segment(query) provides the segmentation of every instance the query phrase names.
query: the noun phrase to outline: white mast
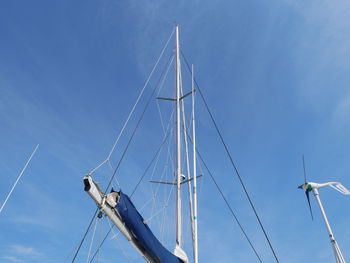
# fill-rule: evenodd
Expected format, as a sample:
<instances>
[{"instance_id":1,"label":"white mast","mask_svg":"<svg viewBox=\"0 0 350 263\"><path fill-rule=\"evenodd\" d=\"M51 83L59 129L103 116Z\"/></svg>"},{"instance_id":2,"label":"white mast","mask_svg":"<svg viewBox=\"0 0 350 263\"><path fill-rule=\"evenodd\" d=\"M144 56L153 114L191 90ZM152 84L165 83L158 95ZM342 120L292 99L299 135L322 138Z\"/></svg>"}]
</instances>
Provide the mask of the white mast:
<instances>
[{"instance_id":1,"label":"white mast","mask_svg":"<svg viewBox=\"0 0 350 263\"><path fill-rule=\"evenodd\" d=\"M333 232L331 228L324 209L321 201L319 195L318 189L321 188L329 186L345 195L350 195L350 191L346 189L343 185L337 182L330 182L322 184L315 183L311 182L305 184L298 187L303 189L306 191L312 191L318 204L326 226L329 236L333 250L336 259L336 263L346 263L338 244L334 236Z\"/></svg>"},{"instance_id":2,"label":"white mast","mask_svg":"<svg viewBox=\"0 0 350 263\"><path fill-rule=\"evenodd\" d=\"M181 117L180 113L181 107L180 109L181 95L181 71L180 58L179 35L179 27L177 24L176 29L176 115L177 119L176 124L177 131L176 142L176 156L177 154L176 174L177 178L176 183L177 192L176 190L176 244L174 252L174 255L180 258L184 263L188 263L188 259L186 254L182 248L182 221L181 198L181 184L182 180L181 165Z\"/></svg>"},{"instance_id":3,"label":"white mast","mask_svg":"<svg viewBox=\"0 0 350 263\"><path fill-rule=\"evenodd\" d=\"M179 27L180 26L176 25L176 114L177 118L176 125L177 131L176 142L177 144L176 149L177 159L176 157L177 162L176 166L177 172L176 170L177 181L176 188L177 186L176 197L176 245L180 247L182 246L182 230L181 197L181 135L180 128L181 130L180 107L180 63L179 40Z\"/></svg>"},{"instance_id":4,"label":"white mast","mask_svg":"<svg viewBox=\"0 0 350 263\"><path fill-rule=\"evenodd\" d=\"M194 179L191 176L190 166L189 157L189 153L187 137L187 131L185 113L185 108L184 103L181 104L182 108L182 117L183 129L185 148L186 161L187 175L187 179L189 198L190 218L191 227L192 233L192 238L193 252L195 251L195 233L193 207L193 199L192 195L193 191L192 186L190 181ZM182 86L181 87L181 94L182 98L184 98ZM180 75L181 79L182 81L182 77ZM184 182L183 180L182 183ZM195 252L193 255L194 256Z\"/></svg>"},{"instance_id":5,"label":"white mast","mask_svg":"<svg viewBox=\"0 0 350 263\"><path fill-rule=\"evenodd\" d=\"M192 67L192 120L193 146L193 190L194 206L193 213L194 233L193 232L194 240L194 263L198 263L198 243L197 224L197 181L196 160L196 141L195 120L195 113L194 108L195 100L194 79L194 75L193 64Z\"/></svg>"},{"instance_id":6,"label":"white mast","mask_svg":"<svg viewBox=\"0 0 350 263\"><path fill-rule=\"evenodd\" d=\"M100 211L102 211L112 222L144 258L147 262L151 263L160 261L164 262L171 256L167 254L159 255L157 249L165 250L167 249L157 244L158 248L153 246L149 248L143 244L153 240L157 240L155 236L151 233L137 235L137 232L142 232L135 226L129 226L122 220L128 217L119 212L117 205L121 196L121 193L113 192L106 194L101 191L97 183L94 182L91 177L91 172L88 175L84 177L84 189L96 203ZM181 71L180 58L179 35L179 27L177 24L176 29L176 63L175 67L176 73L176 98L167 99L176 102L176 162L175 166L174 177L176 176L176 183L171 182L170 184L176 186L176 244L173 255L180 259L182 263L189 263L188 258L182 247L182 226L181 193L181 184L186 183L183 179L184 177L181 172L181 101L184 97L181 97ZM93 170L93 171L97 169L103 164L110 160L108 158L102 164ZM140 220L140 226L144 226L145 222ZM163 100L168 98L159 98ZM136 209L132 208L137 213ZM168 183L164 182L158 182L161 183Z\"/></svg>"}]
</instances>

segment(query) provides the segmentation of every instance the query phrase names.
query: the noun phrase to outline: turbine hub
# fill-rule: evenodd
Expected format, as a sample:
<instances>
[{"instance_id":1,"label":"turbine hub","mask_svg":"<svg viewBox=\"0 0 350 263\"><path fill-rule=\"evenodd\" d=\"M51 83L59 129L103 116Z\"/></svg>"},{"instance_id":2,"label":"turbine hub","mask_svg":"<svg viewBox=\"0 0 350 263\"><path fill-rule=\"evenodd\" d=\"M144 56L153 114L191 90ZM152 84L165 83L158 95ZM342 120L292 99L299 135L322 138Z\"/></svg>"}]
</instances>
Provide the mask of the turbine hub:
<instances>
[{"instance_id":1,"label":"turbine hub","mask_svg":"<svg viewBox=\"0 0 350 263\"><path fill-rule=\"evenodd\" d=\"M297 187L300 189L302 189L306 191L312 191L313 187L312 184L308 183L306 183Z\"/></svg>"}]
</instances>

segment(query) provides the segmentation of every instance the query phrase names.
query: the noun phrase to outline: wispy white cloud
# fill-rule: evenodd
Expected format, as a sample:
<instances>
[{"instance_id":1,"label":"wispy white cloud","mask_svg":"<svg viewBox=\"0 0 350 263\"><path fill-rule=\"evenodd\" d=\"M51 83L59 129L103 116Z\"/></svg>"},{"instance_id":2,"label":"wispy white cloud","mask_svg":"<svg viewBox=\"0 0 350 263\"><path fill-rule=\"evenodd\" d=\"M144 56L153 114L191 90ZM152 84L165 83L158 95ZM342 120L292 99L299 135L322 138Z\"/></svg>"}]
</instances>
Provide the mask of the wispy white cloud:
<instances>
[{"instance_id":1,"label":"wispy white cloud","mask_svg":"<svg viewBox=\"0 0 350 263\"><path fill-rule=\"evenodd\" d=\"M20 244L14 244L8 246L6 252L9 255L5 255L1 258L5 261L0 261L3 262L24 263L29 261L32 262L31 260L36 260L36 261L41 258L42 258L43 254L33 247Z\"/></svg>"},{"instance_id":2,"label":"wispy white cloud","mask_svg":"<svg viewBox=\"0 0 350 263\"><path fill-rule=\"evenodd\" d=\"M338 129L345 129L350 127L349 121L350 111L350 93L340 98L338 105L336 106L334 111L333 114L333 126L337 128Z\"/></svg>"},{"instance_id":3,"label":"wispy white cloud","mask_svg":"<svg viewBox=\"0 0 350 263\"><path fill-rule=\"evenodd\" d=\"M53 109L44 107L46 105L39 105L35 98L28 98L19 92L17 92L13 89L10 88L1 90L0 105L0 117L5 124L17 130L21 130L27 134L29 139L31 137L46 146L51 153L61 159L67 156L71 156L80 151L73 145L67 145L67 141L73 137L72 127L65 121L58 117L57 113L55 113ZM49 141L54 143L46 144Z\"/></svg>"},{"instance_id":4,"label":"wispy white cloud","mask_svg":"<svg viewBox=\"0 0 350 263\"><path fill-rule=\"evenodd\" d=\"M350 35L345 33L350 30L350 20L347 18L350 11L350 2L342 0L336 2L327 0L317 1L294 1L286 0L285 2L291 6L295 12L295 16L299 19L295 22L295 35L290 34L290 40L294 41L295 45L291 51L294 66L297 73L295 77L298 84L294 87L297 88L300 95L302 105L306 106L316 114L322 115L331 112L330 108L334 107L338 104L339 98L347 88L347 84L343 81L349 73L348 60L350 53Z\"/></svg>"},{"instance_id":5,"label":"wispy white cloud","mask_svg":"<svg viewBox=\"0 0 350 263\"><path fill-rule=\"evenodd\" d=\"M54 228L54 224L50 221L52 220L42 220L42 216L44 216L44 214L40 214L42 215L29 215L31 216L25 215L20 215L16 217L11 219L12 221L16 223L23 224L34 225L47 228Z\"/></svg>"},{"instance_id":6,"label":"wispy white cloud","mask_svg":"<svg viewBox=\"0 0 350 263\"><path fill-rule=\"evenodd\" d=\"M30 184L26 184L25 187L26 195L26 199L21 201L22 205L21 212L17 213L8 219L15 223L33 225L45 228L54 229L59 223L62 215L60 213L61 210L56 208L62 207L62 204L58 201L53 199L51 195L42 189L41 189L36 185ZM37 207L33 211L33 205L34 200L41 200L41 205Z\"/></svg>"},{"instance_id":7,"label":"wispy white cloud","mask_svg":"<svg viewBox=\"0 0 350 263\"><path fill-rule=\"evenodd\" d=\"M25 261L21 259L17 258L19 257L9 256L4 256L3 259L10 262L19 263L24 263Z\"/></svg>"},{"instance_id":8,"label":"wispy white cloud","mask_svg":"<svg viewBox=\"0 0 350 263\"><path fill-rule=\"evenodd\" d=\"M27 255L36 256L41 254L35 249L35 248L27 246L19 245L11 245L10 247L10 251L18 255Z\"/></svg>"}]
</instances>

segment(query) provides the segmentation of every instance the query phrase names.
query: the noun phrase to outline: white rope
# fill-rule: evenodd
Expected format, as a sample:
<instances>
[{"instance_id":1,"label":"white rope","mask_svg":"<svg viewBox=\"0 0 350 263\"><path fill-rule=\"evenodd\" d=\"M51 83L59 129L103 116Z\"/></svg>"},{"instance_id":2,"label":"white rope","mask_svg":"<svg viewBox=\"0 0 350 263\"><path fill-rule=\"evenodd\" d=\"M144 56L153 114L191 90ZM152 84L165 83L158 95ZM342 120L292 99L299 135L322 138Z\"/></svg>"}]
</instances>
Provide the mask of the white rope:
<instances>
[{"instance_id":1,"label":"white rope","mask_svg":"<svg viewBox=\"0 0 350 263\"><path fill-rule=\"evenodd\" d=\"M150 221L159 214L165 209L167 208L167 205L164 205L162 208L152 215L148 219L144 220L144 224L148 224L149 220Z\"/></svg>"},{"instance_id":2,"label":"white rope","mask_svg":"<svg viewBox=\"0 0 350 263\"><path fill-rule=\"evenodd\" d=\"M150 222L151 220L162 212L164 212L162 211L168 207L169 206L165 205L164 206L150 217L144 220L143 222L144 224L148 224L149 220Z\"/></svg>"},{"instance_id":3,"label":"white rope","mask_svg":"<svg viewBox=\"0 0 350 263\"><path fill-rule=\"evenodd\" d=\"M110 169L110 170L113 174L114 170L114 169L109 159L108 161L108 165ZM114 180L115 180L117 184L119 189L121 189L121 186L116 176L115 175Z\"/></svg>"},{"instance_id":4,"label":"white rope","mask_svg":"<svg viewBox=\"0 0 350 263\"><path fill-rule=\"evenodd\" d=\"M169 199L170 201L171 192L170 192L168 197L163 207L163 208L156 212L155 212L157 196L161 185L157 185L155 188L151 187L152 194L151 198L147 201L139 211L141 211L151 200L152 202L151 214L150 217L144 222L149 222L152 219L168 207ZM173 110L170 117L165 131L164 138L166 137L168 132L171 132L171 124L173 119L173 115L174 111ZM151 174L151 178L153 178L156 170L157 165L158 165L161 152L159 152L155 163ZM170 152L170 144L168 141L167 157L166 162L167 162L166 166L168 166L169 159L171 159L171 155L169 158ZM166 173L166 168L165 168L162 173L160 178L160 182L161 181ZM162 223L163 220L160 220L160 226L161 230L163 228ZM173 190L172 187L171 190Z\"/></svg>"},{"instance_id":5,"label":"white rope","mask_svg":"<svg viewBox=\"0 0 350 263\"><path fill-rule=\"evenodd\" d=\"M139 209L137 210L140 212L147 206L150 201L152 201L153 197L150 198L150 199L145 202L143 206Z\"/></svg>"},{"instance_id":6,"label":"white rope","mask_svg":"<svg viewBox=\"0 0 350 263\"><path fill-rule=\"evenodd\" d=\"M109 160L107 159L105 159L105 160L92 170L87 174L91 175L102 166Z\"/></svg>"},{"instance_id":7,"label":"white rope","mask_svg":"<svg viewBox=\"0 0 350 263\"><path fill-rule=\"evenodd\" d=\"M125 122L110 151L106 159L89 173L90 175L93 173L109 160L115 149L115 148L119 141L132 115L142 96L152 76L162 57L174 33L174 29L170 35L170 36L160 54L148 77L140 93Z\"/></svg>"},{"instance_id":8,"label":"white rope","mask_svg":"<svg viewBox=\"0 0 350 263\"><path fill-rule=\"evenodd\" d=\"M156 216L160 213L165 209L169 206L168 205L170 198L172 190L171 190L169 194L168 200L167 201L161 209L152 215L148 219L144 220L144 223L147 223ZM170 188L173 189L173 187Z\"/></svg>"},{"instance_id":9,"label":"white rope","mask_svg":"<svg viewBox=\"0 0 350 263\"><path fill-rule=\"evenodd\" d=\"M113 235L110 239L112 240L112 239L116 240L115 244L116 244L118 248L122 253L123 255L129 263L133 263L133 262L124 250L120 245L119 243L119 239L117 239L117 235L118 237L121 232L119 231L116 233L114 232L113 227L109 221L108 219L108 223L110 228Z\"/></svg>"},{"instance_id":10,"label":"white rope","mask_svg":"<svg viewBox=\"0 0 350 263\"><path fill-rule=\"evenodd\" d=\"M159 95L162 90L164 86L164 83L168 74L170 67L174 59L174 55L173 55L166 71L165 76L162 81L161 86L160 84L160 88L157 94L157 97L159 97ZM157 100L157 107L161 122L161 125L164 133L166 132L165 129L165 128L162 115L161 112L159 102L159 100Z\"/></svg>"},{"instance_id":11,"label":"white rope","mask_svg":"<svg viewBox=\"0 0 350 263\"><path fill-rule=\"evenodd\" d=\"M99 247L97 253L96 261L97 263L100 262L101 251L101 247ZM103 239L103 235L102 228L101 226L99 230L100 234L99 232L100 238L99 242L100 244ZM109 221L108 219L107 221Z\"/></svg>"},{"instance_id":12,"label":"white rope","mask_svg":"<svg viewBox=\"0 0 350 263\"><path fill-rule=\"evenodd\" d=\"M162 236L164 240L164 228L165 229L164 227L166 219L166 210L167 212L166 208L164 211L163 218L163 222L162 229L163 231L161 231L161 238ZM168 197L165 203L166 206L168 206L170 200L174 187L171 187L170 191L169 192Z\"/></svg>"},{"instance_id":13,"label":"white rope","mask_svg":"<svg viewBox=\"0 0 350 263\"><path fill-rule=\"evenodd\" d=\"M154 213L154 212L156 205L156 198L158 194L160 186L160 184L157 184L157 186L155 188L151 187L153 202L152 203L151 214L151 218ZM170 117L165 131L164 138L165 138L168 131L171 133L172 132L171 125L173 117L174 111L175 110L173 110ZM161 153L160 151L157 158L157 162L155 163L151 177L152 179L160 157L160 153ZM169 157L170 151L170 144L168 140L168 148L167 146L168 155ZM162 181L164 176L164 170L159 180L160 181ZM169 130L170 129L170 132Z\"/></svg>"},{"instance_id":14,"label":"white rope","mask_svg":"<svg viewBox=\"0 0 350 263\"><path fill-rule=\"evenodd\" d=\"M165 81L167 78L169 71L171 65L174 59L174 54L171 58L170 63L168 63L168 65L164 75L159 85L159 90L157 94L159 95L159 94L164 86ZM170 116L170 120L167 126L167 128L165 128L163 118L161 113L159 103L157 99L157 107L160 118L162 129L165 137L170 125L171 118ZM160 185L157 185L155 191L152 185L151 187L152 195L153 199L151 211L151 215L153 214L156 204L156 196L158 192L159 186ZM156 162L155 162L151 176L151 180L153 180L153 177L160 158L160 153L162 152L159 152Z\"/></svg>"},{"instance_id":15,"label":"white rope","mask_svg":"<svg viewBox=\"0 0 350 263\"><path fill-rule=\"evenodd\" d=\"M113 234L111 238L110 236L110 240L114 239L118 239L117 238L121 232L119 231L116 233L114 232L112 227L109 221L108 221L111 228L112 234Z\"/></svg>"},{"instance_id":16,"label":"white rope","mask_svg":"<svg viewBox=\"0 0 350 263\"><path fill-rule=\"evenodd\" d=\"M169 167L169 162L170 160L171 167L171 171L175 171L174 162L175 164L173 154L171 151L171 147L173 145L169 142L172 141L169 139L167 151L167 155L166 166ZM166 236L164 225L166 224L167 218L167 210L164 210L163 216L163 220L161 222L161 239L163 242L164 244L165 234ZM172 187L167 196L165 191L164 199L164 203L169 203L170 199L171 196L174 188ZM165 174L165 179L169 181L174 181L174 176L172 172L171 173L170 178L168 178L168 173ZM170 138L174 139L175 133L174 127L173 126L172 133L172 137ZM173 113L172 116L172 121L175 117ZM168 227L168 234L170 230ZM173 112L174 113L174 109Z\"/></svg>"},{"instance_id":17,"label":"white rope","mask_svg":"<svg viewBox=\"0 0 350 263\"><path fill-rule=\"evenodd\" d=\"M171 167L174 172L175 167L174 166L174 159L170 149L171 147L170 141L174 138L174 127L172 127L170 131L170 134L169 139L167 143L168 147L167 148L167 152L168 156L170 159ZM174 114L174 107L173 110L171 114L170 121L175 117ZM173 177L172 180L174 179Z\"/></svg>"},{"instance_id":18,"label":"white rope","mask_svg":"<svg viewBox=\"0 0 350 263\"><path fill-rule=\"evenodd\" d=\"M151 184L151 188L152 196L151 198L152 202L151 215L153 214L156 204L156 198L159 186L157 185L155 190ZM152 170L151 176L151 180L153 179L156 168L160 158L161 152L160 150L159 152L156 159L155 163Z\"/></svg>"},{"instance_id":19,"label":"white rope","mask_svg":"<svg viewBox=\"0 0 350 263\"><path fill-rule=\"evenodd\" d=\"M36 152L39 146L39 143L35 148L31 155L30 156L22 170L16 180L14 184L2 205L0 209L0 213L1 213L5 206L7 202L15 188L23 174L30 162L32 158Z\"/></svg>"},{"instance_id":20,"label":"white rope","mask_svg":"<svg viewBox=\"0 0 350 263\"><path fill-rule=\"evenodd\" d=\"M167 149L167 156L165 162L165 164L163 170L161 174L160 181L164 180L163 179L168 182L168 181L171 182L175 179L172 176L169 180L168 176L169 164L170 161L172 165L172 169L174 169L173 164L173 160L172 155L170 149L171 145L170 142L172 137L170 135L169 138ZM159 221L160 236L160 240L163 244L163 237L165 220L166 210L164 210L163 216ZM163 203L166 204L168 203L169 196L167 194L165 190L164 192L164 196ZM169 120L169 125L173 119L173 115L174 111L173 111ZM174 130L174 129L173 128L170 132L172 135ZM171 187L171 190L173 190L173 187Z\"/></svg>"},{"instance_id":21,"label":"white rope","mask_svg":"<svg viewBox=\"0 0 350 263\"><path fill-rule=\"evenodd\" d=\"M91 255L91 251L94 240L96 230L98 221L98 217L96 217L95 225L94 228L92 237L89 247L87 258L86 263L89 263L90 255Z\"/></svg>"}]
</instances>

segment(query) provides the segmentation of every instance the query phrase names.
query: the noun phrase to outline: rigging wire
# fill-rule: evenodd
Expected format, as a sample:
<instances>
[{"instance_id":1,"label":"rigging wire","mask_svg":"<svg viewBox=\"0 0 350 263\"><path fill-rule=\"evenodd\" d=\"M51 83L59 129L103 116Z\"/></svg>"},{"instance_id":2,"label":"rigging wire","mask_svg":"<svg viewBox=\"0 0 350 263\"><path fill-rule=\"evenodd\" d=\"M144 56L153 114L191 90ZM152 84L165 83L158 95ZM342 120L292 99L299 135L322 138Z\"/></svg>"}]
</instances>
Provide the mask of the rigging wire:
<instances>
[{"instance_id":1,"label":"rigging wire","mask_svg":"<svg viewBox=\"0 0 350 263\"><path fill-rule=\"evenodd\" d=\"M71 263L75 262L75 260L80 250L82 245L85 240L88 233L93 223L98 211L98 208L96 208L94 213L86 230L83 236L83 237L79 243L78 247L71 262Z\"/></svg>"},{"instance_id":2,"label":"rigging wire","mask_svg":"<svg viewBox=\"0 0 350 263\"><path fill-rule=\"evenodd\" d=\"M169 128L170 128L170 124L173 116L173 110L170 115L170 119L166 127L165 125L160 108L159 99L156 100L156 101L158 112L160 119L162 130L164 134L164 137L167 133ZM160 87L157 93L157 98L161 97L159 95L160 93L163 89L165 85L164 84L167 78L170 68L171 65L174 59L174 55L167 67L165 75L159 86L161 86ZM152 197L153 201L152 205L151 214L152 214L155 208L156 204L156 196L157 196L160 185L155 186L154 188L152 183L151 185ZM153 170L151 176L151 180L153 180L153 178L157 164L159 160L160 156L160 154L159 154L156 162L155 162ZM162 173L162 177L159 179L162 180L163 175Z\"/></svg>"},{"instance_id":3,"label":"rigging wire","mask_svg":"<svg viewBox=\"0 0 350 263\"><path fill-rule=\"evenodd\" d=\"M233 210L218 184L217 183L214 177L204 161L197 149L197 151L198 155L203 164L208 172L217 188L225 202L230 211L241 230L260 262L262 263L262 261L260 257L248 236L239 220ZM166 141L168 135L167 135L155 155L152 159L150 163L147 167L146 170L139 180L132 193L131 196L134 194L138 187L141 182L154 161L157 157L162 147ZM100 244L94 255L91 259L90 263L91 263L96 256L98 252L103 245L108 236L112 230L114 226L112 226L109 230ZM111 182L115 174L115 171L112 176L111 180ZM117 170L119 166L120 161L116 168ZM126 147L127 149L129 144L129 142ZM142 120L143 115L142 113L141 118ZM130 139L132 139L134 132L133 134ZM108 189L110 185L110 183L107 188ZM124 155L125 154L120 158L122 159ZM153 92L152 94L151 98L153 96ZM148 105L147 103L146 107L146 109ZM135 129L139 126L137 125ZM190 136L188 135L190 139L191 140Z\"/></svg>"},{"instance_id":4,"label":"rigging wire","mask_svg":"<svg viewBox=\"0 0 350 263\"><path fill-rule=\"evenodd\" d=\"M141 177L140 177L131 194L130 197L131 198L138 188L140 184L144 178L148 171L151 167L153 163L157 158L163 146L167 140L169 136L169 133L168 133L163 140L156 152L152 159L146 168L144 172Z\"/></svg>"},{"instance_id":5,"label":"rigging wire","mask_svg":"<svg viewBox=\"0 0 350 263\"><path fill-rule=\"evenodd\" d=\"M113 237L112 235L111 239L115 239L116 241L115 243L126 259L129 263L133 263L133 262L129 256L127 254L124 249L120 246L119 241L119 239L117 239L118 235L122 232L119 231L116 233L112 230ZM111 228L111 224L109 220L108 223Z\"/></svg>"},{"instance_id":6,"label":"rigging wire","mask_svg":"<svg viewBox=\"0 0 350 263\"><path fill-rule=\"evenodd\" d=\"M99 248L96 261L98 263L100 262L101 255L101 251ZM99 230L99 238L101 241L102 235L102 227L100 227Z\"/></svg>"},{"instance_id":7,"label":"rigging wire","mask_svg":"<svg viewBox=\"0 0 350 263\"><path fill-rule=\"evenodd\" d=\"M158 184L157 183L155 187L152 186L154 184L151 184L152 197L153 200L151 214L152 215L156 206L157 206L157 201L156 203L158 192L159 194L160 186L162 185ZM163 170L159 179L159 181L165 181L163 180L165 173L166 175L166 170L168 166L168 162L170 155L170 150L169 152L170 145L169 140L168 139L167 142L168 146L166 150L168 154L167 155L166 161L166 165ZM168 136L167 135L167 134L171 135L173 130L172 131L171 123L173 119L173 115L174 111L172 111L167 125L163 132L164 132L164 137ZM154 164L154 166L150 177L152 181L156 170L157 166L161 153L160 151L157 158L157 159ZM149 226L151 227L152 221Z\"/></svg>"},{"instance_id":8,"label":"rigging wire","mask_svg":"<svg viewBox=\"0 0 350 263\"><path fill-rule=\"evenodd\" d=\"M98 223L99 218L97 216L96 219L94 228L91 241L89 247L88 254L86 262L87 263L89 262L89 258L91 253L92 246L94 241L96 230Z\"/></svg>"},{"instance_id":9,"label":"rigging wire","mask_svg":"<svg viewBox=\"0 0 350 263\"><path fill-rule=\"evenodd\" d=\"M169 136L170 133L165 132L165 134L164 138L162 142L158 148L155 154L149 163L144 172L135 186L133 190L130 195L130 199L133 196L142 181L155 160L156 160L160 153L163 146L167 140ZM112 230L114 226L115 225L112 225L97 249L94 254L90 261L90 263L91 263L96 256L99 250L103 245L108 236ZM110 181L110 183L111 183L115 174L117 169L118 169L120 162L119 162L113 175ZM148 107L150 100L149 100L145 108L145 109ZM140 119L138 123L138 125L143 116L143 114L142 114ZM150 98L152 98L153 94L156 89L155 88ZM125 150L121 158L121 160L124 156ZM137 125L133 133L134 134L136 129L137 129ZM130 140L129 139L128 145L125 147L128 147ZM173 59L169 59L170 62ZM106 190L106 192L109 187L109 185ZM92 222L91 222L89 227L91 226ZM146 111L144 109L143 113ZM97 213L97 208L96 211Z\"/></svg>"},{"instance_id":10,"label":"rigging wire","mask_svg":"<svg viewBox=\"0 0 350 263\"><path fill-rule=\"evenodd\" d=\"M169 166L171 167L170 171L174 171L174 162L172 157L171 148L171 138L167 141L166 156L165 163L160 179L160 181L164 180L166 182L170 182L175 179L171 175L169 179ZM164 243L165 228L166 222L167 209L166 208L163 212L162 218L160 222L160 239L161 243ZM169 192L165 191L163 193L163 202L164 204L168 204L171 195L173 190L172 186ZM170 136L174 136L174 129L169 130ZM174 110L173 110L171 115L169 125L171 121L172 119L173 121L173 116Z\"/></svg>"},{"instance_id":11,"label":"rigging wire","mask_svg":"<svg viewBox=\"0 0 350 263\"><path fill-rule=\"evenodd\" d=\"M157 84L156 87L160 87L159 90L161 90L163 86L167 76L169 72L170 67L174 59L174 55L173 57L172 55L167 63L167 65L162 72ZM121 188L121 186L117 178L115 177L116 182L119 188ZM114 169L109 161L108 160L109 167L111 170L112 172ZM164 127L164 134L166 134L166 131ZM158 103L158 100L157 101ZM162 124L163 126L163 123Z\"/></svg>"},{"instance_id":12,"label":"rigging wire","mask_svg":"<svg viewBox=\"0 0 350 263\"><path fill-rule=\"evenodd\" d=\"M159 154L169 135L168 133L162 142L151 160L145 170L141 177L139 179L130 196L130 198L131 198L138 188L143 179L151 167L153 163L156 159ZM91 263L96 256L98 252L98 251L103 245L108 236L114 227L114 225L111 225L109 230L95 252L89 263Z\"/></svg>"},{"instance_id":13,"label":"rigging wire","mask_svg":"<svg viewBox=\"0 0 350 263\"><path fill-rule=\"evenodd\" d=\"M162 78L163 78L166 71L164 69L160 77L151 94L149 97L147 102L141 114L140 118L139 118L135 127L128 141L126 146L118 163L114 171L106 188L105 193L111 185L113 180L114 179L119 168L132 141L140 124L143 119L144 115L145 114L159 85L159 83L161 83ZM173 55L171 55L168 60L167 65L172 61L172 59Z\"/></svg>"},{"instance_id":14,"label":"rigging wire","mask_svg":"<svg viewBox=\"0 0 350 263\"><path fill-rule=\"evenodd\" d=\"M63 261L64 263L68 262L69 259L76 249L78 248L79 244L77 244L71 251L71 252L67 254L67 255Z\"/></svg>"},{"instance_id":15,"label":"rigging wire","mask_svg":"<svg viewBox=\"0 0 350 263\"><path fill-rule=\"evenodd\" d=\"M243 234L260 262L262 263L262 261L258 253L247 234L238 218L232 208L224 194L217 182L215 178L209 169L207 165L199 151L197 147L196 150L196 151L199 158L203 164L205 168L210 176L216 187L223 199L230 212L234 218L240 229ZM187 135L191 143L193 143L192 139L189 134Z\"/></svg>"},{"instance_id":16,"label":"rigging wire","mask_svg":"<svg viewBox=\"0 0 350 263\"><path fill-rule=\"evenodd\" d=\"M205 107L209 114L215 128L215 129L219 136L227 154L229 158L230 162L233 167L236 174L252 209L263 233L267 241L275 259L277 263L279 263L279 261L276 254L269 237L262 223L258 214L248 191L239 172L237 167L234 162L231 154L226 143L218 126L215 120L204 96L195 78L194 80L195 84L204 103ZM184 59L188 69L190 72L190 66L183 52L181 52L181 54Z\"/></svg>"},{"instance_id":17,"label":"rigging wire","mask_svg":"<svg viewBox=\"0 0 350 263\"><path fill-rule=\"evenodd\" d=\"M141 98L149 82L163 55L174 33L174 29L172 31L158 58L149 75L138 97L123 126L122 129L118 135L106 159L89 173L90 174L94 173L97 170L103 165L107 162L109 162L110 158L114 151L116 146L118 143L125 129Z\"/></svg>"},{"instance_id":18,"label":"rigging wire","mask_svg":"<svg viewBox=\"0 0 350 263\"><path fill-rule=\"evenodd\" d=\"M99 246L95 252L93 256L89 262L90 263L93 261L98 254L105 241L111 232L114 227L114 225L112 225L107 233L101 242Z\"/></svg>"},{"instance_id":19,"label":"rigging wire","mask_svg":"<svg viewBox=\"0 0 350 263\"><path fill-rule=\"evenodd\" d=\"M121 163L124 158L126 153L137 130L150 103L152 98L160 83L164 75L165 70L163 70L159 79L148 100L140 117L125 148L121 157L114 171L106 188L105 192L107 191L116 175L116 173L119 168ZM80 242L77 250L73 258L72 263L74 262L89 231L96 215L98 211L97 207L92 218L91 219L89 224ZM93 170L94 171L98 169L101 166L108 161L108 157L103 163ZM171 63L173 55L173 53L169 58L167 64ZM110 232L109 230L108 235Z\"/></svg>"}]
</instances>

